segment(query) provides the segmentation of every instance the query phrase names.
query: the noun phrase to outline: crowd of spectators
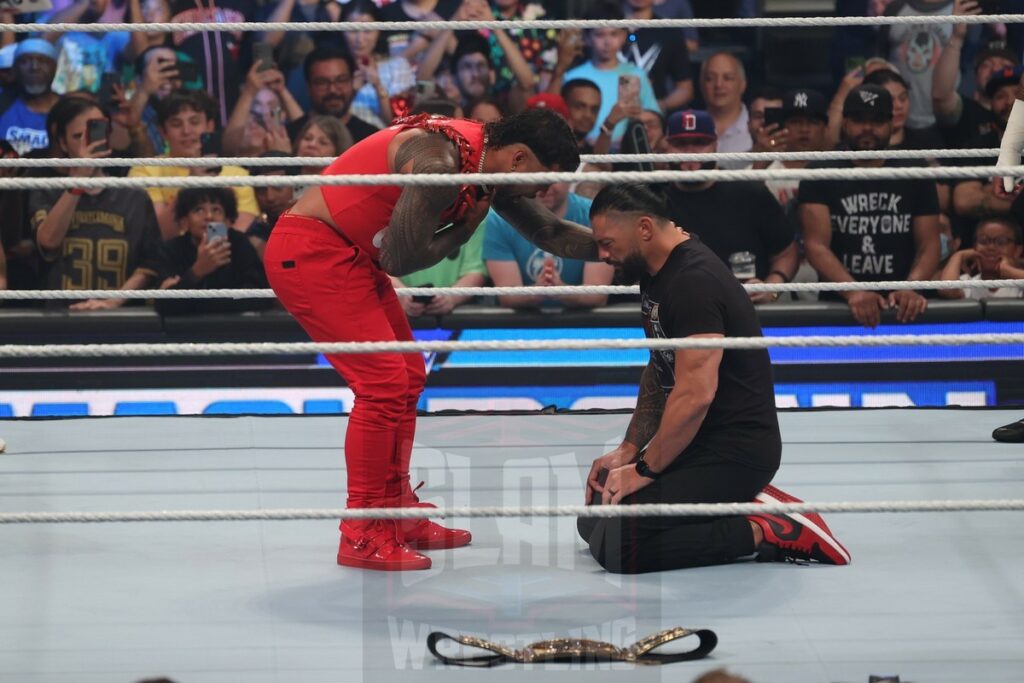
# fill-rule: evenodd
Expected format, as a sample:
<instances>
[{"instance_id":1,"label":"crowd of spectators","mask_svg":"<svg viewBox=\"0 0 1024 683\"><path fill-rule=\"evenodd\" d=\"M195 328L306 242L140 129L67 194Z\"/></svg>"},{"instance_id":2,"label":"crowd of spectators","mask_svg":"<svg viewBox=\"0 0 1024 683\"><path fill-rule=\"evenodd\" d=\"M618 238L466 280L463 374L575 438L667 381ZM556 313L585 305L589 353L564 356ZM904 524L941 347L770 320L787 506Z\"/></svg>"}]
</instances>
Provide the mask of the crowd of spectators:
<instances>
[{"instance_id":1,"label":"crowd of spectators","mask_svg":"<svg viewBox=\"0 0 1024 683\"><path fill-rule=\"evenodd\" d=\"M758 66L764 54L708 41L698 31L666 28L566 30L134 33L0 34L0 146L4 157L99 158L109 157L334 156L405 114L425 112L489 121L531 107L548 107L568 119L582 153L866 150L997 147L1023 73L1020 36L1002 25L907 25L836 32L833 60L844 66L832 89L772 86ZM666 187L677 225L705 241L746 282L1024 278L1021 260L1024 198L995 192L987 179L955 181L678 182ZM261 254L276 220L308 187L270 187L215 190L143 189L0 191L0 289L113 289L266 287ZM526 19L577 16L594 19L686 17L711 5L732 15L750 15L756 3L689 0L582 0L538 3L513 0L265 0L53 0L54 9L40 16L0 10L0 22L387 21ZM439 265L394 282L411 286L610 284L615 276L609 265L566 261L534 247L493 212L472 240ZM896 308L902 321L912 320L937 293L908 289L891 292L858 292L843 296L857 322L877 326L882 310ZM838 2L839 11L915 15L975 14L982 10L973 0ZM144 165L126 173L135 178L315 174L320 168L224 166L219 169ZM538 199L555 213L585 225L596 182L553 186ZM602 306L605 296L502 297L497 304L514 308ZM834 162L776 161L758 168L871 167L952 163L922 159ZM410 316L446 314L469 299L440 296L402 300ZM165 314L261 306L258 300L161 305ZM96 177L125 169L84 168L32 170L38 176ZM944 297L1020 297L1021 289L942 291ZM749 163L659 163L658 168L741 168ZM122 300L86 300L70 304L76 310L116 308ZM584 164L580 171L637 168L627 165ZM759 294L756 304L790 298ZM4 168L4 177L30 173ZM992 163L983 158L955 163Z\"/></svg>"}]
</instances>

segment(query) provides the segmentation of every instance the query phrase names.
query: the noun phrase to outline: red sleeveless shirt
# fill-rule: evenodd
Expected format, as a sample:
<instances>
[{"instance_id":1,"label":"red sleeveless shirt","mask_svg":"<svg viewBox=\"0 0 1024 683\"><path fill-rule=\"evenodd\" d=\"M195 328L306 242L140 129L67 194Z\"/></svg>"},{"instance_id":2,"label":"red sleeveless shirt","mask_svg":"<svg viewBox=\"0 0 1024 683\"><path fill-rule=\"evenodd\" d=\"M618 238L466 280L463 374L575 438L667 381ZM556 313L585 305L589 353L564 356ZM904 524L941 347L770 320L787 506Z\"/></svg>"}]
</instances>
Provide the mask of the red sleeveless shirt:
<instances>
[{"instance_id":1,"label":"red sleeveless shirt","mask_svg":"<svg viewBox=\"0 0 1024 683\"><path fill-rule=\"evenodd\" d=\"M421 128L444 134L455 143L460 155L460 173L477 173L484 146L484 124L475 121L450 119L438 116L419 115L399 120L393 125L364 139L339 156L322 174L327 175L355 174L368 175L391 173L387 163L387 149L392 139L401 132L410 128ZM335 223L349 240L372 257L378 261L384 230L388 227L392 214L403 188L392 185L376 186L321 186L320 190L331 216ZM475 186L462 186L455 203L444 212L441 224L422 228L434 230L446 224L460 219L470 204L478 196L479 188Z\"/></svg>"}]
</instances>

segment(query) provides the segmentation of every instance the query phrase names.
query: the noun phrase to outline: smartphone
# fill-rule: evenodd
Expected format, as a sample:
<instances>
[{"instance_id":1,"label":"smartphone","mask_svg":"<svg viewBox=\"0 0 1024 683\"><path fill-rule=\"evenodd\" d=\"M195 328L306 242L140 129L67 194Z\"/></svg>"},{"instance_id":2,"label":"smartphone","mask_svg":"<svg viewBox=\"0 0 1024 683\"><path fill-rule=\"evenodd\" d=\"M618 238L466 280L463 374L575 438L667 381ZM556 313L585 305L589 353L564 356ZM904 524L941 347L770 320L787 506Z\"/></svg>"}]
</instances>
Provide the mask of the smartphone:
<instances>
[{"instance_id":1,"label":"smartphone","mask_svg":"<svg viewBox=\"0 0 1024 683\"><path fill-rule=\"evenodd\" d=\"M640 78L636 75L620 75L618 83L618 102L625 107L627 106L640 107Z\"/></svg>"},{"instance_id":2,"label":"smartphone","mask_svg":"<svg viewBox=\"0 0 1024 683\"><path fill-rule=\"evenodd\" d=\"M199 68L197 64L191 62L179 61L176 64L179 79L184 83L192 83L199 79Z\"/></svg>"},{"instance_id":3,"label":"smartphone","mask_svg":"<svg viewBox=\"0 0 1024 683\"><path fill-rule=\"evenodd\" d=\"M773 125L777 125L780 129L785 127L785 110L780 107L767 107L764 111L764 124L766 128Z\"/></svg>"},{"instance_id":4,"label":"smartphone","mask_svg":"<svg viewBox=\"0 0 1024 683\"><path fill-rule=\"evenodd\" d=\"M259 42L255 42L252 47L253 63L259 65L257 71L263 72L275 68L274 52L273 48L270 44Z\"/></svg>"},{"instance_id":5,"label":"smartphone","mask_svg":"<svg viewBox=\"0 0 1024 683\"><path fill-rule=\"evenodd\" d=\"M990 15L995 14L1000 14L1004 11L1001 5L1001 0L977 0L979 6L982 11L982 14Z\"/></svg>"},{"instance_id":6,"label":"smartphone","mask_svg":"<svg viewBox=\"0 0 1024 683\"><path fill-rule=\"evenodd\" d=\"M105 119L89 119L87 122L86 137L87 143L91 144L98 141L107 141L109 137L109 122ZM103 144L95 150L98 152L105 152L110 151L109 144Z\"/></svg>"},{"instance_id":7,"label":"smartphone","mask_svg":"<svg viewBox=\"0 0 1024 683\"><path fill-rule=\"evenodd\" d=\"M209 222L206 226L207 243L211 242L215 239L220 238L227 242L228 236L228 228L225 223L219 222Z\"/></svg>"},{"instance_id":8,"label":"smartphone","mask_svg":"<svg viewBox=\"0 0 1024 683\"><path fill-rule=\"evenodd\" d=\"M427 305L431 303L435 297L430 295L417 295L412 297L412 300L417 303ZM434 285L429 283L427 284L420 285L420 287L425 288L432 288Z\"/></svg>"},{"instance_id":9,"label":"smartphone","mask_svg":"<svg viewBox=\"0 0 1024 683\"><path fill-rule=\"evenodd\" d=\"M103 111L108 112L114 108L114 85L121 82L119 77L113 73L106 72L102 74L97 92L97 97L100 107Z\"/></svg>"},{"instance_id":10,"label":"smartphone","mask_svg":"<svg viewBox=\"0 0 1024 683\"><path fill-rule=\"evenodd\" d=\"M202 133L200 137L201 145L201 155L206 156L221 156L222 148L221 139L222 141L221 133L218 131L210 133Z\"/></svg>"},{"instance_id":11,"label":"smartphone","mask_svg":"<svg viewBox=\"0 0 1024 683\"><path fill-rule=\"evenodd\" d=\"M416 83L416 96L417 100L435 99L437 96L437 85L435 81L418 81Z\"/></svg>"},{"instance_id":12,"label":"smartphone","mask_svg":"<svg viewBox=\"0 0 1024 683\"><path fill-rule=\"evenodd\" d=\"M864 67L867 60L864 56L854 56L852 57L847 57L844 62L844 73L849 73L856 69Z\"/></svg>"}]
</instances>

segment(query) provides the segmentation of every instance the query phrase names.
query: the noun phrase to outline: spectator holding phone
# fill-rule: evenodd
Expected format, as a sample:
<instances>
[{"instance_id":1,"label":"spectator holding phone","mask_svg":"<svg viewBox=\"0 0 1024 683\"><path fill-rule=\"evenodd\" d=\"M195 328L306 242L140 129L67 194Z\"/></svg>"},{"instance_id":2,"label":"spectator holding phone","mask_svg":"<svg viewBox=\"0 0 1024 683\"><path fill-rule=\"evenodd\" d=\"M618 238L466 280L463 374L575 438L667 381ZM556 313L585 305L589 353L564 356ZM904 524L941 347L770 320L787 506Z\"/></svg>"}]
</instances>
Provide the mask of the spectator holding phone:
<instances>
[{"instance_id":1,"label":"spectator holding phone","mask_svg":"<svg viewBox=\"0 0 1024 683\"><path fill-rule=\"evenodd\" d=\"M154 280L157 272L160 236L152 203L144 190L124 188L100 190L74 188L67 190L36 190L29 193L28 206L36 243L44 263L42 286L49 289L146 289ZM108 142L109 120L92 100L79 96L63 96L51 110L48 122L62 155L67 158L101 158L109 156L110 150ZM96 310L117 308L126 302L122 299L90 300L72 305L71 310ZM103 172L99 167L60 169L72 178L102 177Z\"/></svg>"},{"instance_id":2,"label":"spectator holding phone","mask_svg":"<svg viewBox=\"0 0 1024 683\"><path fill-rule=\"evenodd\" d=\"M777 116L783 105L782 94L780 90L770 86L755 89L751 94L747 107L748 111L748 129L753 141L751 152L769 152L786 151L786 138L787 132ZM762 168L766 167L766 162L754 162L753 168ZM766 117L769 110L773 113L773 121L768 121Z\"/></svg>"},{"instance_id":3,"label":"spectator holding phone","mask_svg":"<svg viewBox=\"0 0 1024 683\"><path fill-rule=\"evenodd\" d=\"M161 133L168 143L168 157L191 158L221 154L213 136L216 126L216 106L204 91L177 91L158 103L157 114ZM174 205L178 192L177 188L160 188L152 187L147 190L153 202L163 238L172 239L180 233ZM151 178L182 177L190 175L224 175L229 176L248 175L244 168L228 165L218 169L183 167L133 167L128 176ZM237 200L238 218L234 222L234 228L244 233L260 211L251 187L235 187L233 191Z\"/></svg>"},{"instance_id":4,"label":"spectator holding phone","mask_svg":"<svg viewBox=\"0 0 1024 683\"><path fill-rule=\"evenodd\" d=\"M179 226L180 235L164 244L160 259L161 289L223 289L264 288L268 286L262 263L256 250L242 232L231 227L239 215L234 193L229 188L189 188L181 191L175 204L175 218ZM183 314L264 309L270 305L268 300L199 299L195 300L157 300L157 310L163 314Z\"/></svg>"},{"instance_id":5,"label":"spectator holding phone","mask_svg":"<svg viewBox=\"0 0 1024 683\"><path fill-rule=\"evenodd\" d=\"M128 102L131 118L138 123L129 128L132 138L132 146L135 157L155 156L165 152L166 142L160 132L155 105L171 93L183 87L178 55L170 48L163 45L147 48L136 60L136 80L134 92Z\"/></svg>"},{"instance_id":6,"label":"spectator holding phone","mask_svg":"<svg viewBox=\"0 0 1024 683\"><path fill-rule=\"evenodd\" d=\"M410 98L416 86L413 70L406 58L389 56L386 36L377 30L344 32L344 39L356 67L354 78L355 95L352 102L352 108L356 115L374 123L390 124L397 112L392 108L392 98ZM343 7L342 22L371 22L382 21L380 9L368 0L353 0Z\"/></svg>"},{"instance_id":7,"label":"spectator holding phone","mask_svg":"<svg viewBox=\"0 0 1024 683\"><path fill-rule=\"evenodd\" d=\"M292 145L285 123L302 119L303 110L285 86L284 76L272 63L256 62L251 68L223 135L223 145L226 153L235 156L258 156L267 151L290 152Z\"/></svg>"},{"instance_id":8,"label":"spectator holding phone","mask_svg":"<svg viewBox=\"0 0 1024 683\"><path fill-rule=\"evenodd\" d=\"M625 29L611 28L586 30L586 41L590 49L590 60L583 64L566 72L564 80L586 79L598 85L601 93L601 105L594 127L587 135L587 141L595 147L595 151L617 146L626 128L626 119L637 118L644 109L661 111L649 79L643 69L620 59L619 54L627 41L628 33ZM623 20L623 13L616 4L600 5L587 14L586 19L611 20Z\"/></svg>"}]
</instances>

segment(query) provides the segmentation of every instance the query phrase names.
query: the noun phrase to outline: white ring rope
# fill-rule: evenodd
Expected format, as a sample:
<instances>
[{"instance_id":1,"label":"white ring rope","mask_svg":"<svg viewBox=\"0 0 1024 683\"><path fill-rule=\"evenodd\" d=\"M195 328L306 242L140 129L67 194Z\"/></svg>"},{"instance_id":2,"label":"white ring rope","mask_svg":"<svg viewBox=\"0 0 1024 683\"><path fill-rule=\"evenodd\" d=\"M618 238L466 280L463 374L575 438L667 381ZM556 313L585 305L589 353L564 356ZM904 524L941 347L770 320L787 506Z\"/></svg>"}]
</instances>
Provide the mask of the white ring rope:
<instances>
[{"instance_id":1,"label":"white ring rope","mask_svg":"<svg viewBox=\"0 0 1024 683\"><path fill-rule=\"evenodd\" d=\"M581 155L581 161L589 163L690 162L721 161L725 162L788 161L872 160L883 159L970 158L997 157L1000 149L973 149L881 150L860 151L848 150L794 152L668 153ZM267 167L271 168L313 166L328 166L337 157L206 157L188 158L166 157L147 157L135 158L109 157L105 158L0 158L0 168L69 168L158 167L203 168L233 166L248 168Z\"/></svg>"},{"instance_id":2,"label":"white ring rope","mask_svg":"<svg viewBox=\"0 0 1024 683\"><path fill-rule=\"evenodd\" d=\"M0 345L0 358L109 357L157 357L180 356L347 354L489 351L609 350L661 350L694 349L759 350L771 348L925 346L951 346L975 344L996 345L1024 345L1024 333L986 333L982 334L959 334L847 336L712 337L657 339L588 339L436 341L333 342L181 343L69 344Z\"/></svg>"},{"instance_id":3,"label":"white ring rope","mask_svg":"<svg viewBox=\"0 0 1024 683\"><path fill-rule=\"evenodd\" d=\"M0 513L0 524L134 522L257 521L368 519L420 519L433 518L580 517L599 518L687 516L708 517L761 514L824 513L898 513L1024 511L1024 499L991 499L984 500L884 501L821 503L748 503L537 506L533 507L372 508L368 509L286 509L139 511L119 512L18 512Z\"/></svg>"},{"instance_id":4,"label":"white ring rope","mask_svg":"<svg viewBox=\"0 0 1024 683\"><path fill-rule=\"evenodd\" d=\"M277 298L271 289L210 289L206 290L168 289L164 290L0 290L0 300L58 300L115 299L145 300L150 299L259 299ZM749 292L812 292L883 291L907 289L928 290L1024 288L1024 279L997 279L993 280L939 281L899 281L816 283L755 283L742 285ZM442 295L465 296L538 296L544 297L588 294L611 294L632 295L639 294L639 286L607 285L548 286L547 287L527 286L511 287L403 287L395 290L399 296L425 296Z\"/></svg>"},{"instance_id":5,"label":"white ring rope","mask_svg":"<svg viewBox=\"0 0 1024 683\"><path fill-rule=\"evenodd\" d=\"M420 186L546 184L580 182L603 183L655 183L716 181L720 182L784 180L800 181L906 179L985 179L995 177L1024 176L1024 165L1013 166L841 168L814 169L733 170L578 172L428 174L370 174L267 176L188 176L182 177L0 178L0 190L148 188L184 188L290 186Z\"/></svg>"},{"instance_id":6,"label":"white ring rope","mask_svg":"<svg viewBox=\"0 0 1024 683\"><path fill-rule=\"evenodd\" d=\"M54 23L0 24L0 33L54 33L77 32L96 33L115 32L187 32L222 31L226 32L331 31L359 31L412 32L438 30L608 28L640 29L645 28L725 28L856 26L930 25L1014 23L1024 22L1023 14L991 14L992 15L787 17L661 19L583 20L578 19L544 20L431 21L362 22L219 22L123 23Z\"/></svg>"}]
</instances>

